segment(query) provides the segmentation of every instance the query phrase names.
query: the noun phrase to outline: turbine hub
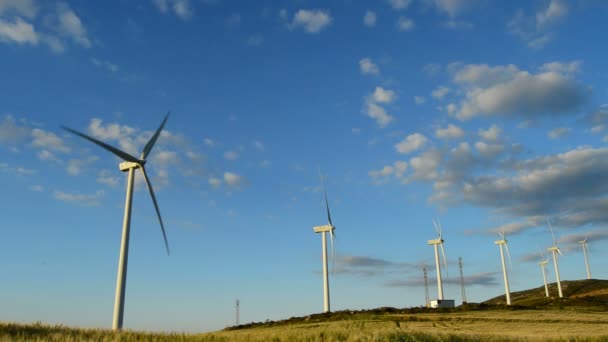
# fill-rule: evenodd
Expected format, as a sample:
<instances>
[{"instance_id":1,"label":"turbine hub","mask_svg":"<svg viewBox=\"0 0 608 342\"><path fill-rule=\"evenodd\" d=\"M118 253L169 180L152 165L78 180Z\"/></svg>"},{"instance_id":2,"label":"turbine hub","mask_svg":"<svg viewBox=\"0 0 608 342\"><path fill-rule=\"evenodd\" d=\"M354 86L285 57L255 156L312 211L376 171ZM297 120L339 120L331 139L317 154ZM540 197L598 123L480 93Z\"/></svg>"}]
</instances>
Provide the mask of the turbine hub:
<instances>
[{"instance_id":1,"label":"turbine hub","mask_svg":"<svg viewBox=\"0 0 608 342\"><path fill-rule=\"evenodd\" d=\"M135 169L140 168L140 165L142 164L132 162L124 161L126 162L121 162L119 165L119 167L122 172L126 172L130 170L131 169Z\"/></svg>"}]
</instances>

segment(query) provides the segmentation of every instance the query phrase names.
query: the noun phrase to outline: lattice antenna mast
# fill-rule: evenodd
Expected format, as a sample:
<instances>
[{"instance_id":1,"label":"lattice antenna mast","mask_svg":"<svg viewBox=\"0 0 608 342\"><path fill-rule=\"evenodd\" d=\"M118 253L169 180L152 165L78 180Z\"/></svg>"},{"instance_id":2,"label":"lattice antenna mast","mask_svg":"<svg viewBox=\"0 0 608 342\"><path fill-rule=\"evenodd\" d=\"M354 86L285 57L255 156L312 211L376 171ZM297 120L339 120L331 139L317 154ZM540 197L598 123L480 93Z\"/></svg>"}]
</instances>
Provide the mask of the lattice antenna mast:
<instances>
[{"instance_id":1,"label":"lattice antenna mast","mask_svg":"<svg viewBox=\"0 0 608 342\"><path fill-rule=\"evenodd\" d=\"M462 303L465 304L467 303L464 280L463 272L463 268L462 257L459 257L459 265L460 277L461 293L462 299Z\"/></svg>"},{"instance_id":2,"label":"lattice antenna mast","mask_svg":"<svg viewBox=\"0 0 608 342\"><path fill-rule=\"evenodd\" d=\"M236 313L236 326L240 325L240 303L239 299L236 299L236 307L235 305Z\"/></svg>"},{"instance_id":3,"label":"lattice antenna mast","mask_svg":"<svg viewBox=\"0 0 608 342\"><path fill-rule=\"evenodd\" d=\"M427 269L425 265L423 268L424 279L425 291L425 306L428 308L430 306L429 295L428 282Z\"/></svg>"}]
</instances>

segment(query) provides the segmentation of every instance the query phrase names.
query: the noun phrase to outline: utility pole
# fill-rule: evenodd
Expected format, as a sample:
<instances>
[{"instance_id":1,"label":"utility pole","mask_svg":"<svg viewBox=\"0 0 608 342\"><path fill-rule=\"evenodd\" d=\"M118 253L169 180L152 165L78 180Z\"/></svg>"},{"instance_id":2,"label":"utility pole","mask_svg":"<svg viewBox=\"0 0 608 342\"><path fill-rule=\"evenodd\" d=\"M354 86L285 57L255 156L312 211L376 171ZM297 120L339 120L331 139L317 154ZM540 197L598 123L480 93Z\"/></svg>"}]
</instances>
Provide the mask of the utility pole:
<instances>
[{"instance_id":1,"label":"utility pole","mask_svg":"<svg viewBox=\"0 0 608 342\"><path fill-rule=\"evenodd\" d=\"M466 304L467 302L466 294L465 289L464 283L463 268L462 257L459 257L459 264L460 276L461 292L462 300L462 304Z\"/></svg>"},{"instance_id":2,"label":"utility pole","mask_svg":"<svg viewBox=\"0 0 608 342\"><path fill-rule=\"evenodd\" d=\"M425 265L423 268L424 279L425 289L425 306L428 308L430 306L429 297L428 282L427 269Z\"/></svg>"},{"instance_id":3,"label":"utility pole","mask_svg":"<svg viewBox=\"0 0 608 342\"><path fill-rule=\"evenodd\" d=\"M240 325L239 319L240 309L240 303L239 299L236 299L236 326Z\"/></svg>"}]
</instances>

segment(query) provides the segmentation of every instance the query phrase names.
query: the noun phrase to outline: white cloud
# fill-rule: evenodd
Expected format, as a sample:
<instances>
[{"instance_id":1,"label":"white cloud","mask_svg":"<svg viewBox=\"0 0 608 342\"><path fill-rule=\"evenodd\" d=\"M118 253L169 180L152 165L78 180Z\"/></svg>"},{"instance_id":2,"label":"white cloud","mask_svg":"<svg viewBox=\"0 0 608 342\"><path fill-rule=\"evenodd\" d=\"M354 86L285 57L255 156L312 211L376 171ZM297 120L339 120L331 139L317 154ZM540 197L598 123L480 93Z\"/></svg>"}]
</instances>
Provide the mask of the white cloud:
<instances>
[{"instance_id":1,"label":"white cloud","mask_svg":"<svg viewBox=\"0 0 608 342\"><path fill-rule=\"evenodd\" d=\"M377 86L374 91L372 95L373 101L377 103L385 103L387 104L392 102L395 100L396 96L394 91Z\"/></svg>"},{"instance_id":2,"label":"white cloud","mask_svg":"<svg viewBox=\"0 0 608 342\"><path fill-rule=\"evenodd\" d=\"M19 44L24 44L37 45L39 41L39 37L34 28L30 23L26 22L20 18L16 17L14 22L7 21L0 18L0 41L7 42L11 42Z\"/></svg>"},{"instance_id":3,"label":"white cloud","mask_svg":"<svg viewBox=\"0 0 608 342\"><path fill-rule=\"evenodd\" d=\"M438 10L447 14L452 17L454 17L475 5L479 1L473 0L433 0L434 4Z\"/></svg>"},{"instance_id":4,"label":"white cloud","mask_svg":"<svg viewBox=\"0 0 608 342\"><path fill-rule=\"evenodd\" d=\"M363 18L363 22L365 26L370 27L374 27L376 24L377 20L377 16L375 12L368 10L367 10Z\"/></svg>"},{"instance_id":5,"label":"white cloud","mask_svg":"<svg viewBox=\"0 0 608 342\"><path fill-rule=\"evenodd\" d=\"M210 177L208 180L209 186L210 184L213 188L217 188L222 184L222 180L216 177Z\"/></svg>"},{"instance_id":6,"label":"white cloud","mask_svg":"<svg viewBox=\"0 0 608 342\"><path fill-rule=\"evenodd\" d=\"M30 129L24 125L20 125L11 115L6 115L0 123L0 144L5 143L18 143L26 139L30 134Z\"/></svg>"},{"instance_id":7,"label":"white cloud","mask_svg":"<svg viewBox=\"0 0 608 342\"><path fill-rule=\"evenodd\" d=\"M426 98L422 96L414 96L414 100L415 104L420 105L425 103L426 102Z\"/></svg>"},{"instance_id":8,"label":"white cloud","mask_svg":"<svg viewBox=\"0 0 608 342\"><path fill-rule=\"evenodd\" d=\"M45 131L41 129L36 128L31 131L31 133L33 140L31 144L32 146L51 150L65 153L70 152L70 148L65 145L62 139L53 133Z\"/></svg>"},{"instance_id":9,"label":"white cloud","mask_svg":"<svg viewBox=\"0 0 608 342\"><path fill-rule=\"evenodd\" d=\"M380 71L377 65L369 58L364 58L359 61L359 65L361 73L364 74L372 74L376 75L380 73Z\"/></svg>"},{"instance_id":10,"label":"white cloud","mask_svg":"<svg viewBox=\"0 0 608 342\"><path fill-rule=\"evenodd\" d=\"M369 176L373 179L374 183L378 184L382 184L388 182L393 175L397 179L403 179L408 168L408 163L404 161L397 161L390 165L385 165L382 169L369 171Z\"/></svg>"},{"instance_id":11,"label":"white cloud","mask_svg":"<svg viewBox=\"0 0 608 342\"><path fill-rule=\"evenodd\" d=\"M247 45L252 46L259 46L263 44L264 40L263 34L257 33L250 36L247 41Z\"/></svg>"},{"instance_id":12,"label":"white cloud","mask_svg":"<svg viewBox=\"0 0 608 342\"><path fill-rule=\"evenodd\" d=\"M397 22L397 26L398 30L403 31L411 31L415 26L415 22L411 19L403 16L398 18Z\"/></svg>"},{"instance_id":13,"label":"white cloud","mask_svg":"<svg viewBox=\"0 0 608 342\"><path fill-rule=\"evenodd\" d=\"M83 167L99 159L99 158L95 156L93 156L83 159L70 159L67 164L66 169L67 173L74 176L77 175L81 174Z\"/></svg>"},{"instance_id":14,"label":"white cloud","mask_svg":"<svg viewBox=\"0 0 608 342\"><path fill-rule=\"evenodd\" d=\"M420 155L410 159L409 164L413 170L413 174L409 178L409 180L435 180L438 176L438 169L441 163L441 153L436 150L431 149L426 151Z\"/></svg>"},{"instance_id":15,"label":"white cloud","mask_svg":"<svg viewBox=\"0 0 608 342\"><path fill-rule=\"evenodd\" d=\"M485 130L481 129L477 130L480 137L487 141L498 141L502 130L501 128L494 124L492 124L489 128Z\"/></svg>"},{"instance_id":16,"label":"white cloud","mask_svg":"<svg viewBox=\"0 0 608 342\"><path fill-rule=\"evenodd\" d=\"M433 90L431 94L432 96L433 97L437 99L443 99L450 91L449 87L441 86Z\"/></svg>"},{"instance_id":17,"label":"white cloud","mask_svg":"<svg viewBox=\"0 0 608 342\"><path fill-rule=\"evenodd\" d=\"M215 146L215 142L211 139L209 138L205 138L203 142L204 142L205 145L211 147Z\"/></svg>"},{"instance_id":18,"label":"white cloud","mask_svg":"<svg viewBox=\"0 0 608 342\"><path fill-rule=\"evenodd\" d=\"M583 62L579 60L573 61L568 63L556 62L551 62L543 64L539 69L543 72L555 72L561 74L565 76L570 76L575 74L579 72L582 66Z\"/></svg>"},{"instance_id":19,"label":"white cloud","mask_svg":"<svg viewBox=\"0 0 608 342\"><path fill-rule=\"evenodd\" d=\"M332 18L329 11L321 10L318 9L308 10L301 9L296 12L290 25L288 26L292 29L296 28L300 28L309 33L315 34L318 33L330 25L332 21Z\"/></svg>"},{"instance_id":20,"label":"white cloud","mask_svg":"<svg viewBox=\"0 0 608 342\"><path fill-rule=\"evenodd\" d=\"M54 198L61 201L78 204L78 205L89 206L99 205L101 197L105 194L103 190L98 190L95 194L91 195L82 194L76 193L68 193L61 191L55 190L53 194Z\"/></svg>"},{"instance_id":21,"label":"white cloud","mask_svg":"<svg viewBox=\"0 0 608 342\"><path fill-rule=\"evenodd\" d=\"M530 48L539 49L543 47L553 39L554 34L548 31L569 14L569 11L565 0L552 0L548 2L547 7L538 11L535 16L532 15L526 16L522 10L518 10L513 18L508 22L507 27L510 33L520 37Z\"/></svg>"},{"instance_id":22,"label":"white cloud","mask_svg":"<svg viewBox=\"0 0 608 342\"><path fill-rule=\"evenodd\" d=\"M432 77L438 75L441 71L442 68L440 64L432 63L427 63L422 69L423 72L428 76Z\"/></svg>"},{"instance_id":23,"label":"white cloud","mask_svg":"<svg viewBox=\"0 0 608 342\"><path fill-rule=\"evenodd\" d=\"M66 3L58 3L57 8L58 26L58 30L61 34L70 38L75 42L80 45L86 48L91 47L91 43L87 35L86 30L82 24L80 19L71 9Z\"/></svg>"},{"instance_id":24,"label":"white cloud","mask_svg":"<svg viewBox=\"0 0 608 342\"><path fill-rule=\"evenodd\" d=\"M0 15L7 13L13 12L31 19L35 17L38 10L33 0L0 0Z\"/></svg>"},{"instance_id":25,"label":"white cloud","mask_svg":"<svg viewBox=\"0 0 608 342\"><path fill-rule=\"evenodd\" d=\"M411 0L388 0L389 3L392 8L396 10L403 10L408 8L411 3Z\"/></svg>"},{"instance_id":26,"label":"white cloud","mask_svg":"<svg viewBox=\"0 0 608 342\"><path fill-rule=\"evenodd\" d=\"M457 126L452 124L447 124L449 125L445 128L439 128L435 131L435 135L437 138L444 139L459 138L463 137L465 133L463 129Z\"/></svg>"},{"instance_id":27,"label":"white cloud","mask_svg":"<svg viewBox=\"0 0 608 342\"><path fill-rule=\"evenodd\" d=\"M113 187L119 184L119 178L115 176L115 173L105 169L104 169L99 172L96 181L101 184L105 184L110 186Z\"/></svg>"},{"instance_id":28,"label":"white cloud","mask_svg":"<svg viewBox=\"0 0 608 342\"><path fill-rule=\"evenodd\" d=\"M480 141L479 141L475 143L475 147L480 155L484 158L489 159L494 159L500 154L504 151L504 146L500 144L488 144L484 142Z\"/></svg>"},{"instance_id":29,"label":"white cloud","mask_svg":"<svg viewBox=\"0 0 608 342\"><path fill-rule=\"evenodd\" d=\"M42 192L44 191L44 187L40 185L32 185L27 188L31 191L38 192Z\"/></svg>"},{"instance_id":30,"label":"white cloud","mask_svg":"<svg viewBox=\"0 0 608 342\"><path fill-rule=\"evenodd\" d=\"M545 26L556 22L560 20L568 14L568 9L566 1L562 0L551 0L547 8L536 13L536 22L538 27L541 28Z\"/></svg>"},{"instance_id":31,"label":"white cloud","mask_svg":"<svg viewBox=\"0 0 608 342\"><path fill-rule=\"evenodd\" d=\"M474 26L471 22L465 21L451 20L449 20L444 23L444 27L454 30L471 30L475 27Z\"/></svg>"},{"instance_id":32,"label":"white cloud","mask_svg":"<svg viewBox=\"0 0 608 342\"><path fill-rule=\"evenodd\" d=\"M405 154L418 150L425 146L429 140L425 136L419 133L415 133L410 135L409 135L402 141L395 145L395 149L400 153Z\"/></svg>"},{"instance_id":33,"label":"white cloud","mask_svg":"<svg viewBox=\"0 0 608 342\"><path fill-rule=\"evenodd\" d=\"M92 57L91 61L96 67L104 69L113 73L114 73L119 70L117 65L105 60L100 60L96 58Z\"/></svg>"},{"instance_id":34,"label":"white cloud","mask_svg":"<svg viewBox=\"0 0 608 342\"><path fill-rule=\"evenodd\" d=\"M244 184L244 180L242 176L236 174L231 172L225 172L224 175L224 182L229 186L234 188L238 188L242 185Z\"/></svg>"},{"instance_id":35,"label":"white cloud","mask_svg":"<svg viewBox=\"0 0 608 342\"><path fill-rule=\"evenodd\" d=\"M590 89L572 79L554 71L543 72L536 74L531 74L512 65L492 67L485 65L467 65L457 71L454 77L454 81L461 84L466 94L456 115L459 119L464 120L479 116L514 115L522 116L570 113L578 108L587 101Z\"/></svg>"},{"instance_id":36,"label":"white cloud","mask_svg":"<svg viewBox=\"0 0 608 342\"><path fill-rule=\"evenodd\" d=\"M194 16L194 11L191 6L189 0L153 0L153 2L156 7L161 13L166 14L172 11L174 13L180 18L185 21L190 19Z\"/></svg>"},{"instance_id":37,"label":"white cloud","mask_svg":"<svg viewBox=\"0 0 608 342\"><path fill-rule=\"evenodd\" d=\"M562 137L570 133L571 129L572 128L566 127L557 127L559 128L552 129L552 130L548 132L548 137L551 139L557 139Z\"/></svg>"},{"instance_id":38,"label":"white cloud","mask_svg":"<svg viewBox=\"0 0 608 342\"><path fill-rule=\"evenodd\" d=\"M235 151L226 151L224 154L224 158L227 160L232 160L230 161L236 160L240 157L239 153Z\"/></svg>"},{"instance_id":39,"label":"white cloud","mask_svg":"<svg viewBox=\"0 0 608 342\"><path fill-rule=\"evenodd\" d=\"M260 141L258 140L254 140L253 143L254 148L258 150L259 151L264 151L265 149L265 148L264 144Z\"/></svg>"},{"instance_id":40,"label":"white cloud","mask_svg":"<svg viewBox=\"0 0 608 342\"><path fill-rule=\"evenodd\" d=\"M391 115L387 113L385 109L378 105L372 102L367 102L367 115L371 118L375 120L379 127L384 128L395 119Z\"/></svg>"}]
</instances>

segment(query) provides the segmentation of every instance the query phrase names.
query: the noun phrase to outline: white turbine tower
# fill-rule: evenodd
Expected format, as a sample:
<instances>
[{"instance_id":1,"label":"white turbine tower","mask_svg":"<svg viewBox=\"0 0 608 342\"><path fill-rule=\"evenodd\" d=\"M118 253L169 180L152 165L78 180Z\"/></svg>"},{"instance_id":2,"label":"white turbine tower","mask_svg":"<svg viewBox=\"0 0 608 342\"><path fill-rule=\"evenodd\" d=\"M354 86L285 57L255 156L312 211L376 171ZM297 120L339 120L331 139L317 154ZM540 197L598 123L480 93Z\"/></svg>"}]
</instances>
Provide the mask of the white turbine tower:
<instances>
[{"instance_id":1,"label":"white turbine tower","mask_svg":"<svg viewBox=\"0 0 608 342\"><path fill-rule=\"evenodd\" d=\"M152 199L161 228L167 253L169 255L169 248L163 222L160 213L155 194L145 169L146 160L162 130L168 118L169 114L168 112L159 127L144 147L139 159L110 145L75 130L62 126L62 128L72 133L92 142L109 151L125 161L118 165L122 172L128 172L125 209L124 214L122 236L118 268L114 313L113 318L113 330L121 330L123 325L123 320L128 258L130 229L132 198L135 172L136 168L141 170L146 184Z\"/></svg>"},{"instance_id":2,"label":"white turbine tower","mask_svg":"<svg viewBox=\"0 0 608 342\"><path fill-rule=\"evenodd\" d=\"M582 245L586 269L587 277L587 279L591 279L591 275L589 266L588 262L587 249L587 243L588 241L586 236L585 239L578 242Z\"/></svg>"},{"instance_id":3,"label":"white turbine tower","mask_svg":"<svg viewBox=\"0 0 608 342\"><path fill-rule=\"evenodd\" d=\"M542 260L539 264L543 278L543 279L545 290L546 297L549 297L549 293L547 281L547 273L548 273L547 269L547 265L549 261L544 255L541 250L540 256L541 255Z\"/></svg>"},{"instance_id":4,"label":"white turbine tower","mask_svg":"<svg viewBox=\"0 0 608 342\"><path fill-rule=\"evenodd\" d=\"M499 233L501 239L493 242L500 247L500 251L502 266L505 289L506 299L507 305L511 305L511 300L509 286L507 270L505 260L503 249L503 245L505 247L509 260L510 265L512 266L510 253L508 247L508 243L505 237L504 231Z\"/></svg>"},{"instance_id":5,"label":"white turbine tower","mask_svg":"<svg viewBox=\"0 0 608 342\"><path fill-rule=\"evenodd\" d=\"M334 254L335 225L333 226L331 219L330 211L326 193L325 184L322 177L321 178L326 208L328 224L320 226L313 227L313 232L322 234L322 251L323 273L324 302L324 312L326 313L330 312L329 282L328 267L327 246L327 242L326 233L329 232L330 236L332 252L332 267L334 263L335 252ZM332 268L332 274L333 272L333 267Z\"/></svg>"},{"instance_id":6,"label":"white turbine tower","mask_svg":"<svg viewBox=\"0 0 608 342\"><path fill-rule=\"evenodd\" d=\"M428 240L428 244L434 246L434 250L436 267L437 274L438 292L438 300L443 300L443 289L441 275L441 267L438 250L438 245L440 245L443 257L445 267L447 273L447 261L443 245L444 241L442 238L442 231L441 227L440 222L433 220L433 223L435 227L438 237L432 240Z\"/></svg>"},{"instance_id":7,"label":"white turbine tower","mask_svg":"<svg viewBox=\"0 0 608 342\"><path fill-rule=\"evenodd\" d=\"M551 233L553 241L553 246L548 248L547 250L552 252L554 267L555 267L556 281L557 284L559 297L562 298L563 296L559 272L558 263L558 259L557 254L562 255L563 255L560 249L558 248L556 239L555 238L550 222L547 220Z\"/></svg>"}]
</instances>

